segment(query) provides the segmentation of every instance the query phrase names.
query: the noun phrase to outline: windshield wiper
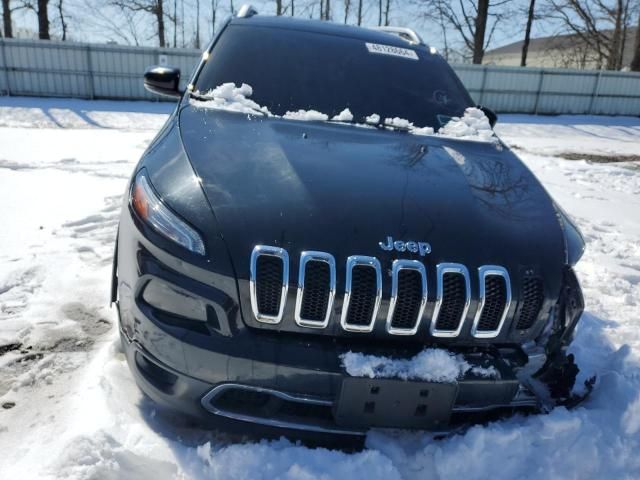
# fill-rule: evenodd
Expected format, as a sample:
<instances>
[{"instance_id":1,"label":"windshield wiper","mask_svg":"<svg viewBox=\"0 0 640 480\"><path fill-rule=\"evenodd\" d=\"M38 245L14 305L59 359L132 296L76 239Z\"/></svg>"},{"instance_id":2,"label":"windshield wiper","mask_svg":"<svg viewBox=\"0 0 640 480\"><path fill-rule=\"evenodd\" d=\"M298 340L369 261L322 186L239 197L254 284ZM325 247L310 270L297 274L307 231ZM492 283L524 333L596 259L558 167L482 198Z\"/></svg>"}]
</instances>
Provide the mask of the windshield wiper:
<instances>
[{"instance_id":1,"label":"windshield wiper","mask_svg":"<svg viewBox=\"0 0 640 480\"><path fill-rule=\"evenodd\" d=\"M361 126L366 126L379 129L389 129L406 132L411 132L411 127L400 126L389 123L380 122L376 123L366 122L366 120L359 122L355 120L329 119L328 122L333 123L338 123L354 125Z\"/></svg>"}]
</instances>

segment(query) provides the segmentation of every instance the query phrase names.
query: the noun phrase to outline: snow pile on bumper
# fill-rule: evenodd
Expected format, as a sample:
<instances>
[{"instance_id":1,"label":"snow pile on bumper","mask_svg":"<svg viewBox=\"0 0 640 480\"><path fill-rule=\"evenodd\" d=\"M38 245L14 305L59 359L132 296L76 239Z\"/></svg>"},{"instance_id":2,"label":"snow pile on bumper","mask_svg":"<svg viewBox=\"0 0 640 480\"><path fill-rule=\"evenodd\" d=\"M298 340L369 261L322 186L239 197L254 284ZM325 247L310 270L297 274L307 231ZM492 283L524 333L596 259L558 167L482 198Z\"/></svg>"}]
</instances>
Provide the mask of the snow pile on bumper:
<instances>
[{"instance_id":1,"label":"snow pile on bumper","mask_svg":"<svg viewBox=\"0 0 640 480\"><path fill-rule=\"evenodd\" d=\"M357 377L382 378L396 378L404 380L420 380L441 383L452 383L461 378L469 372L477 376L489 378L498 378L498 371L493 367L485 368L472 365L466 361L462 355L457 355L442 349L431 348L424 350L410 359L394 359L386 357L349 352L341 356L344 367L349 375Z\"/></svg>"}]
</instances>

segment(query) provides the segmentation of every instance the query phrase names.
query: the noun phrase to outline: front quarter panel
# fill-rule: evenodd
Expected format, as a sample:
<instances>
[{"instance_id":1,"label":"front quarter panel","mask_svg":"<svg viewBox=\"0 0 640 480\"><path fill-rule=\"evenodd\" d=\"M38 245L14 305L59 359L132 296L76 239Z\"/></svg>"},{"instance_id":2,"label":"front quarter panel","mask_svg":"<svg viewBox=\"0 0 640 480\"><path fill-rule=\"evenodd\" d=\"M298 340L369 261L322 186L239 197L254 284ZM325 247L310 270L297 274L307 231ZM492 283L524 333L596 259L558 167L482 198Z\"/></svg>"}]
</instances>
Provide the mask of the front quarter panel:
<instances>
[{"instance_id":1,"label":"front quarter panel","mask_svg":"<svg viewBox=\"0 0 640 480\"><path fill-rule=\"evenodd\" d=\"M159 234L139 219L130 207L128 194L125 199L120 222L117 252L117 274L118 296L122 326L129 337L140 338L145 336L145 326L136 317L136 309L142 303L141 299L145 287L151 278L160 278L180 288L185 283L197 283L191 290L201 291L217 311L220 306L219 320L230 323L226 334L232 334L243 326L238 316L238 300L236 278L222 234L212 210L202 190L201 185L183 149L177 125L177 117L173 116L144 154L135 170L133 178L140 170L144 169L157 195L172 211L198 231L205 243L206 254L202 256L185 249Z\"/></svg>"}]
</instances>

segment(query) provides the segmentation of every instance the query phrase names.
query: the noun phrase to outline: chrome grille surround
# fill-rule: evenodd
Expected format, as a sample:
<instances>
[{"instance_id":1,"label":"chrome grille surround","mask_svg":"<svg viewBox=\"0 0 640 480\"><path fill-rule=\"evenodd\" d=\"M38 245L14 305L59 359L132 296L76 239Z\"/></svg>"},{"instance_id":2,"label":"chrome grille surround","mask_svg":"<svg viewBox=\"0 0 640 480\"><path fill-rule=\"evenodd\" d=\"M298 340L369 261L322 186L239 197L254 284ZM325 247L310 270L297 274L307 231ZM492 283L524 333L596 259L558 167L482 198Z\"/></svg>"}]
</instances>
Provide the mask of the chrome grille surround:
<instances>
[{"instance_id":1,"label":"chrome grille surround","mask_svg":"<svg viewBox=\"0 0 640 480\"><path fill-rule=\"evenodd\" d=\"M312 328L326 328L330 320L336 289L336 266L334 257L329 253L314 251L303 251L300 257L300 261L297 293L295 311L295 321L298 326ZM307 263L312 261L328 263L330 272L329 287L329 296L324 319L320 321L302 318L302 312L304 293L304 283Z\"/></svg>"},{"instance_id":2,"label":"chrome grille surround","mask_svg":"<svg viewBox=\"0 0 640 480\"><path fill-rule=\"evenodd\" d=\"M270 324L279 324L282 319L285 306L289 282L289 261L288 252L282 248L270 246L258 245L252 250L250 265L250 290L251 304L254 316L258 322ZM270 315L264 314L259 311L256 282L257 272L257 261L260 256L270 256L279 258L283 262L282 275L282 284L279 309L277 315Z\"/></svg>"},{"instance_id":3,"label":"chrome grille surround","mask_svg":"<svg viewBox=\"0 0 640 480\"><path fill-rule=\"evenodd\" d=\"M299 327L321 329L327 328L331 320L337 289L337 271L335 258L329 253L317 251L302 251L300 258L294 320ZM250 265L250 297L253 314L258 322L275 325L282 322L287 301L290 271L289 255L285 249L273 246L257 245L252 251ZM347 258L345 289L339 323L344 331L370 334L374 329L382 299L382 268L379 260L372 256L353 255ZM417 335L423 323L422 318L428 302L428 291L426 267L420 260L396 259L391 265L391 295L385 321L385 330L388 335L407 336ZM465 265L457 263L442 263L435 266L437 280L435 305L430 320L429 331L432 337L453 338L458 337L465 325L471 298L471 285L469 272ZM513 301L510 276L506 268L495 265L485 265L478 268L479 290L478 305L474 315L470 333L473 338L484 339L496 338L502 331ZM401 271L410 270L418 273L421 281L422 295L417 296L418 282L414 277L412 308L418 308L415 324L411 323L412 328L394 327L396 311L400 308L403 295L400 288ZM325 272L321 281L316 281L316 287L328 281L327 290L321 293L328 296L325 307L315 307L318 314L315 318L304 318L305 306L305 279L310 289L310 280L304 278L314 274L309 268L309 262L324 262L328 267L329 273L327 281L326 267L322 267ZM487 278L498 276L504 279L504 306L495 330L480 330L483 312L488 305ZM278 268L275 276L272 268L269 280L272 306L277 301L277 315L260 312L261 301L259 280L261 275L268 274L260 270L262 263L258 260L263 256L278 258L282 263L282 271ZM446 274L457 274L463 278L456 279L458 292L452 291L450 301L457 306L454 314L449 313L449 325L455 325L455 329L437 329L439 317L447 306ZM354 268L372 268L373 272L366 273L366 291L356 288L358 283ZM359 302L360 317L354 320L349 308L354 306L355 301ZM405 319L414 316L412 312L405 315ZM457 323L453 323L450 318L457 318ZM321 311L325 316L319 321ZM409 325L408 320L399 324ZM360 276L362 282L362 270Z\"/></svg>"},{"instance_id":4,"label":"chrome grille surround","mask_svg":"<svg viewBox=\"0 0 640 480\"><path fill-rule=\"evenodd\" d=\"M392 289L388 313L386 323L386 331L392 335L415 335L419 329L424 311L427 303L428 288L425 265L421 262L416 260L394 260L392 267ZM393 327L392 323L398 298L398 291L399 275L402 270L412 270L416 271L420 274L422 282L422 297L414 327L412 328L401 328Z\"/></svg>"},{"instance_id":5,"label":"chrome grille surround","mask_svg":"<svg viewBox=\"0 0 640 480\"><path fill-rule=\"evenodd\" d=\"M480 291L479 304L471 330L471 335L476 338L494 338L498 336L504 324L511 304L512 295L511 294L511 284L508 272L504 267L493 265L486 265L478 268L479 276L479 281ZM500 321L495 330L478 330L478 326L485 306L486 296L486 279L490 276L500 276L504 279L506 291L505 307L500 317Z\"/></svg>"},{"instance_id":6,"label":"chrome grille surround","mask_svg":"<svg viewBox=\"0 0 640 480\"><path fill-rule=\"evenodd\" d=\"M346 265L346 275L345 292L341 316L341 325L344 330L351 332L368 333L373 330L380 305L382 297L382 279L381 266L379 260L375 257L355 255L348 257ZM376 275L376 295L374 301L373 312L369 323L365 325L358 325L348 323L349 306L352 294L352 285L353 269L358 266L370 268L374 268Z\"/></svg>"},{"instance_id":7,"label":"chrome grille surround","mask_svg":"<svg viewBox=\"0 0 640 480\"><path fill-rule=\"evenodd\" d=\"M430 326L430 334L435 337L448 338L457 337L460 333L463 327L468 311L470 303L471 293L469 272L466 266L456 263L441 263L436 266L437 274L437 281L436 302ZM445 330L437 329L437 323L444 299L443 285L444 275L448 273L453 273L462 275L464 279L466 293L463 311L458 322L458 327L454 330Z\"/></svg>"}]
</instances>

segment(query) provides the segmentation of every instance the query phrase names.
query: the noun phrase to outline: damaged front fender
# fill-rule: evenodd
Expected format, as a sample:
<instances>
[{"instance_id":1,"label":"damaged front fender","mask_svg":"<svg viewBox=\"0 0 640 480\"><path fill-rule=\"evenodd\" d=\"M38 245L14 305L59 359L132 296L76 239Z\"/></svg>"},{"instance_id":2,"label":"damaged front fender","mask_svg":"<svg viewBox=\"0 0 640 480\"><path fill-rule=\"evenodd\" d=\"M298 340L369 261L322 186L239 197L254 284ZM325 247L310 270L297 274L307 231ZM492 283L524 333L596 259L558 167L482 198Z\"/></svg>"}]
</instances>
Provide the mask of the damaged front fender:
<instances>
[{"instance_id":1,"label":"damaged front fender","mask_svg":"<svg viewBox=\"0 0 640 480\"><path fill-rule=\"evenodd\" d=\"M571 267L566 267L564 274L561 295L545 329L534 345L525 346L525 351L528 355L530 360L526 367L518 375L521 382L531 390L539 399L543 409L550 410L555 406L562 405L569 407L577 405L589 394L595 382L595 378L591 378L585 382L586 393L582 395L572 393L579 370L574 355L566 353L567 348L573 339L576 327L584 310L584 299L580 285L574 271Z\"/></svg>"}]
</instances>

